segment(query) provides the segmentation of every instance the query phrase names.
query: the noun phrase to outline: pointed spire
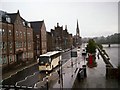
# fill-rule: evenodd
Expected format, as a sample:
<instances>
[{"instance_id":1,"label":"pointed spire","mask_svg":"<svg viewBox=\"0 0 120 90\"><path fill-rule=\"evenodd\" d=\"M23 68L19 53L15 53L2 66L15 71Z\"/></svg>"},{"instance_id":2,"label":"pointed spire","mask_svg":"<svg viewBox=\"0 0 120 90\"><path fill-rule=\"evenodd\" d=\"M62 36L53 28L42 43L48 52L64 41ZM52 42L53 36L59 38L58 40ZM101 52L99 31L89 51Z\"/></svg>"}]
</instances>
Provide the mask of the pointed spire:
<instances>
[{"instance_id":1,"label":"pointed spire","mask_svg":"<svg viewBox=\"0 0 120 90\"><path fill-rule=\"evenodd\" d=\"M67 25L65 25L65 30L67 30Z\"/></svg>"},{"instance_id":2,"label":"pointed spire","mask_svg":"<svg viewBox=\"0 0 120 90\"><path fill-rule=\"evenodd\" d=\"M17 12L19 15L19 10Z\"/></svg>"},{"instance_id":3,"label":"pointed spire","mask_svg":"<svg viewBox=\"0 0 120 90\"><path fill-rule=\"evenodd\" d=\"M78 20L77 18L77 29L79 29Z\"/></svg>"},{"instance_id":4,"label":"pointed spire","mask_svg":"<svg viewBox=\"0 0 120 90\"><path fill-rule=\"evenodd\" d=\"M59 27L59 23L57 23L57 27Z\"/></svg>"},{"instance_id":5,"label":"pointed spire","mask_svg":"<svg viewBox=\"0 0 120 90\"><path fill-rule=\"evenodd\" d=\"M80 36L79 29L78 19L77 18L77 23L76 34L78 36Z\"/></svg>"}]
</instances>

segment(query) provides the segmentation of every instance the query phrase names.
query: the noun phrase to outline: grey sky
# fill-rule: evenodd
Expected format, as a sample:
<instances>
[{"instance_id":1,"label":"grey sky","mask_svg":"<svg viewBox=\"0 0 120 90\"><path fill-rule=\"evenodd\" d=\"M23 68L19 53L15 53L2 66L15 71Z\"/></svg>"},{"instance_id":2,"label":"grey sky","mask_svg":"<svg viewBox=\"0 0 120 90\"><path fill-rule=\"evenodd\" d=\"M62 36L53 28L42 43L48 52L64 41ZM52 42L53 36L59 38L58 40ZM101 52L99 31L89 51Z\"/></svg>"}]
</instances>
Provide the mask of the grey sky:
<instances>
[{"instance_id":1,"label":"grey sky","mask_svg":"<svg viewBox=\"0 0 120 90\"><path fill-rule=\"evenodd\" d=\"M1 2L2 7L0 9L10 13L14 13L17 12L18 8L20 11L20 13L23 18L28 21L39 21L44 20L45 22L46 27L47 31L50 31L50 29L54 29L54 27L58 21L61 27L62 24L64 29L66 24L68 28L68 32L73 34L74 36L76 33L77 19L78 19L80 31L80 35L83 37L87 37L102 36L102 35L105 36L113 34L118 32L118 0L89 0L91 1L87 0L69 0L71 1L65 0L55 0L32 0L19 0L21 1L15 0L2 0ZM110 1L112 2L107 2Z\"/></svg>"}]
</instances>

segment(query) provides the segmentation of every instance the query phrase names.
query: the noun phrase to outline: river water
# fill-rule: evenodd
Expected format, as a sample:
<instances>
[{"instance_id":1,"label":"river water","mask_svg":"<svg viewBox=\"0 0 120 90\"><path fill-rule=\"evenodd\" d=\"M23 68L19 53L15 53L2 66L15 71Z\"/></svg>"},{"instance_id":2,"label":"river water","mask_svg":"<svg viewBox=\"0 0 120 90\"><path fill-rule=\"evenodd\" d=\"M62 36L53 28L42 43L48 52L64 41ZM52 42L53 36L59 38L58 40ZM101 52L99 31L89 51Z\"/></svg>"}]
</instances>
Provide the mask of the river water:
<instances>
[{"instance_id":1,"label":"river water","mask_svg":"<svg viewBox=\"0 0 120 90\"><path fill-rule=\"evenodd\" d=\"M112 64L118 67L119 64L120 66L120 59L119 61L120 57L119 53L120 49L120 44L111 44L111 47L108 47L108 44L103 44L103 48L109 56L110 58L110 62L112 62Z\"/></svg>"}]
</instances>

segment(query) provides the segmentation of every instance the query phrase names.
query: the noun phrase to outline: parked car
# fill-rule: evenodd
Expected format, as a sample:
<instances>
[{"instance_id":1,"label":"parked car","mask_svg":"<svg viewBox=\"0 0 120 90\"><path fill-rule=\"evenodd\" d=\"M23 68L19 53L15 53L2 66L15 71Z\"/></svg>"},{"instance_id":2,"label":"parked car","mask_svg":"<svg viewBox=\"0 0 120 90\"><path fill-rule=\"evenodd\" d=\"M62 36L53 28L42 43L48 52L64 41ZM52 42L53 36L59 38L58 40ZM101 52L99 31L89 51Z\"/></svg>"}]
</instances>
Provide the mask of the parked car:
<instances>
[{"instance_id":1,"label":"parked car","mask_svg":"<svg viewBox=\"0 0 120 90\"><path fill-rule=\"evenodd\" d=\"M87 52L86 54L86 49L83 49L82 51L82 55L85 55L86 57Z\"/></svg>"}]
</instances>

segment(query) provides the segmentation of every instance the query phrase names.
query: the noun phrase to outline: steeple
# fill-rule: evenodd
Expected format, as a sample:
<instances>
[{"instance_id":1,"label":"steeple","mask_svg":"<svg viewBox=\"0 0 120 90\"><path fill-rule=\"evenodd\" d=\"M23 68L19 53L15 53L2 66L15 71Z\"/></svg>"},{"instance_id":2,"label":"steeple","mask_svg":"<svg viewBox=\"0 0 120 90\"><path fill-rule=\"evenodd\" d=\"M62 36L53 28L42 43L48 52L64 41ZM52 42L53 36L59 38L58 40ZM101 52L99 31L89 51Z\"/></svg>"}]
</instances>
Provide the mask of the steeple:
<instances>
[{"instance_id":1,"label":"steeple","mask_svg":"<svg viewBox=\"0 0 120 90\"><path fill-rule=\"evenodd\" d=\"M79 38L80 37L79 28L78 21L77 19L77 23L76 34Z\"/></svg>"},{"instance_id":2,"label":"steeple","mask_svg":"<svg viewBox=\"0 0 120 90\"><path fill-rule=\"evenodd\" d=\"M65 30L67 30L67 25L65 25Z\"/></svg>"},{"instance_id":3,"label":"steeple","mask_svg":"<svg viewBox=\"0 0 120 90\"><path fill-rule=\"evenodd\" d=\"M19 14L19 10L17 10L18 15Z\"/></svg>"}]
</instances>

